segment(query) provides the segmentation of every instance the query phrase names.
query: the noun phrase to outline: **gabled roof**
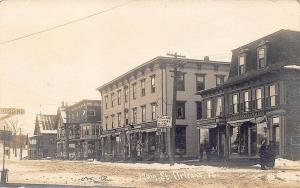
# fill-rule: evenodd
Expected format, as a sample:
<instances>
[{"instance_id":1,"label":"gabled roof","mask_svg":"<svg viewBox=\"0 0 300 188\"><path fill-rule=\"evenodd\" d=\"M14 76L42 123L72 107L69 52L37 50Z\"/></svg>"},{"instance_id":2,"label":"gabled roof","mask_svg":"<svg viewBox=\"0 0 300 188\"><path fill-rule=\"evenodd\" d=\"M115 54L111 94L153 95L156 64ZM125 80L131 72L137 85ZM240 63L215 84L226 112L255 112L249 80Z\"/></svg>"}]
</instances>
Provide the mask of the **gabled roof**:
<instances>
[{"instance_id":1,"label":"gabled roof","mask_svg":"<svg viewBox=\"0 0 300 188\"><path fill-rule=\"evenodd\" d=\"M36 115L35 127L34 134L37 135L40 133L41 134L56 134L57 126L56 128L57 122L57 116L55 115L51 115L40 114Z\"/></svg>"}]
</instances>

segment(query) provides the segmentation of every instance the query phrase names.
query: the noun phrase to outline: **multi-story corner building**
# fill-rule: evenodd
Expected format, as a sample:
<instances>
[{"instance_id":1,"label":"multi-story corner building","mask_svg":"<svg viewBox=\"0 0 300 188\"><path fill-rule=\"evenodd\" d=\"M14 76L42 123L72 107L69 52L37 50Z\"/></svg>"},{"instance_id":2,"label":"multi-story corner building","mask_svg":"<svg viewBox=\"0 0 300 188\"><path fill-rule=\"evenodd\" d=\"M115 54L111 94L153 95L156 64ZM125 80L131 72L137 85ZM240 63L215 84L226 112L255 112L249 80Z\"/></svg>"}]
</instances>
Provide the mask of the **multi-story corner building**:
<instances>
[{"instance_id":1,"label":"multi-story corner building","mask_svg":"<svg viewBox=\"0 0 300 188\"><path fill-rule=\"evenodd\" d=\"M57 129L56 125L57 123L57 119L56 115L51 115L38 114L36 117L35 123L34 136L30 138L31 143L30 152L31 153L30 157L33 159L37 159L49 157L54 158L56 157L56 143Z\"/></svg>"},{"instance_id":2,"label":"multi-story corner building","mask_svg":"<svg viewBox=\"0 0 300 188\"><path fill-rule=\"evenodd\" d=\"M257 157L259 149L263 140L269 140L271 144L275 145L278 156L287 157L293 159L299 159L300 150L299 146L300 140L300 126L299 128L300 117L300 32L285 30L279 31L240 47L232 51L232 59L230 72L228 80L225 84L200 92L203 98L203 119L197 123L201 131L202 141L207 140L212 148L216 151L216 155L230 159L237 157L244 157L248 158Z\"/></svg>"},{"instance_id":3,"label":"multi-story corner building","mask_svg":"<svg viewBox=\"0 0 300 188\"><path fill-rule=\"evenodd\" d=\"M64 122L62 121L61 125L59 128L58 138L60 145L63 141L63 145L57 148L60 148L59 154L60 152L64 158L71 159L87 159L91 158L95 159L99 157L100 151L99 137L101 117L100 111L101 107L101 101L97 100L83 100L79 102L65 108L65 113L66 118Z\"/></svg>"},{"instance_id":4,"label":"multi-story corner building","mask_svg":"<svg viewBox=\"0 0 300 188\"><path fill-rule=\"evenodd\" d=\"M161 128L157 126L157 118L160 116L171 116L173 100L173 58L163 57L157 57L133 69L119 77L105 84L98 88L103 100L102 105L102 130L101 135L102 153L103 159L110 160L125 160L132 159L149 160L167 157L168 145L167 128ZM205 60L185 59L176 59L184 62L184 66L181 70L179 78L177 78L177 95L176 108L177 116L175 132L176 147L175 151L177 157L196 157L198 154L198 132L196 128L196 119L201 118L201 97L195 92L221 85L228 76L229 68L229 63L223 62L209 61L209 57L205 57Z\"/></svg>"}]
</instances>

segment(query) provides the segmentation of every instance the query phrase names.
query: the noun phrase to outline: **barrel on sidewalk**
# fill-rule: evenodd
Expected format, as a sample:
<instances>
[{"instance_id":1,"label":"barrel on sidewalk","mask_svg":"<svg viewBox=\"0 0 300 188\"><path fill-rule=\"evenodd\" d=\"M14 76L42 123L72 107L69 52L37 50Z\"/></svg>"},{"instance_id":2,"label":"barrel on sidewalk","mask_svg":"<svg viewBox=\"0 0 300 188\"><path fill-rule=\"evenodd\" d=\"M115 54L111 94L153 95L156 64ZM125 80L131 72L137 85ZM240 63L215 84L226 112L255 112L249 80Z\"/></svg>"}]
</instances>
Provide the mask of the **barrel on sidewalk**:
<instances>
[{"instance_id":1,"label":"barrel on sidewalk","mask_svg":"<svg viewBox=\"0 0 300 188\"><path fill-rule=\"evenodd\" d=\"M1 171L0 170L1 174L1 184L3 185L7 183L8 179L8 169L5 169Z\"/></svg>"}]
</instances>

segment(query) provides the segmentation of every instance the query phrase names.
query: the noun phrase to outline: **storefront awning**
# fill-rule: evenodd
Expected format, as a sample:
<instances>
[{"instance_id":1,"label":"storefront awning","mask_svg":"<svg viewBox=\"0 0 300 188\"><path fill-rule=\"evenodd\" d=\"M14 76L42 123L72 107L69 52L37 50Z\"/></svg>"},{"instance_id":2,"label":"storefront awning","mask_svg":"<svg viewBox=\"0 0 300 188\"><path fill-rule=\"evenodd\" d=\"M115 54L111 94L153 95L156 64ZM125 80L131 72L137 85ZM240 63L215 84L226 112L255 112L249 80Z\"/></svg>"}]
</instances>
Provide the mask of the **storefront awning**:
<instances>
[{"instance_id":1,"label":"storefront awning","mask_svg":"<svg viewBox=\"0 0 300 188\"><path fill-rule=\"evenodd\" d=\"M216 128L217 126L217 124L209 124L211 125L202 126L198 126L197 129L205 129Z\"/></svg>"},{"instance_id":2,"label":"storefront awning","mask_svg":"<svg viewBox=\"0 0 300 188\"><path fill-rule=\"evenodd\" d=\"M153 132L157 131L157 128L153 128L149 129L141 130L141 132Z\"/></svg>"},{"instance_id":3,"label":"storefront awning","mask_svg":"<svg viewBox=\"0 0 300 188\"><path fill-rule=\"evenodd\" d=\"M226 123L229 124L231 126L235 127L240 126L244 123L246 122L250 122L258 125L266 124L267 120L268 119L264 116L260 117L250 118L233 121L230 121Z\"/></svg>"}]
</instances>

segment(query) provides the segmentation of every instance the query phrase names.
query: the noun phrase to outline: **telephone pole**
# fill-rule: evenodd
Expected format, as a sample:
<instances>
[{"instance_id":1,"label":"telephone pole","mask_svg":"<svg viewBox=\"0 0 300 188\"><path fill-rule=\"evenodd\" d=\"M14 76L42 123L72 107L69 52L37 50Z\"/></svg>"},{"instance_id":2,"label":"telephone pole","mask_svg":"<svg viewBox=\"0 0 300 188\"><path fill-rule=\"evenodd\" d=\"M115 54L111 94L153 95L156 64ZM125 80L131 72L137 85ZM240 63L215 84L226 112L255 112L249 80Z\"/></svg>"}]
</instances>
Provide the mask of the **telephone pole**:
<instances>
[{"instance_id":1,"label":"telephone pole","mask_svg":"<svg viewBox=\"0 0 300 188\"><path fill-rule=\"evenodd\" d=\"M177 82L176 84L177 78L181 75L177 74L180 73L179 69L183 67L184 63L177 59L180 58L185 58L185 56L180 55L175 52L176 53L167 53L167 55L173 57L172 63L174 67L173 71L170 72L173 72L173 97L172 102L173 100L172 107L172 125L169 129L169 140L168 145L169 149L168 151L170 164L171 166L174 165L175 161L175 140L176 122L176 112L177 90Z\"/></svg>"}]
</instances>

